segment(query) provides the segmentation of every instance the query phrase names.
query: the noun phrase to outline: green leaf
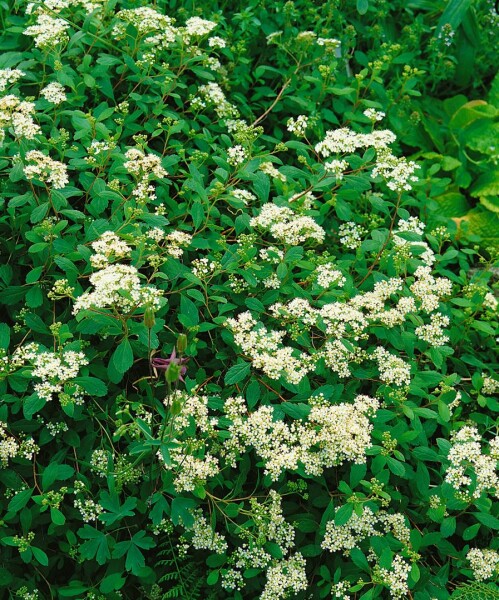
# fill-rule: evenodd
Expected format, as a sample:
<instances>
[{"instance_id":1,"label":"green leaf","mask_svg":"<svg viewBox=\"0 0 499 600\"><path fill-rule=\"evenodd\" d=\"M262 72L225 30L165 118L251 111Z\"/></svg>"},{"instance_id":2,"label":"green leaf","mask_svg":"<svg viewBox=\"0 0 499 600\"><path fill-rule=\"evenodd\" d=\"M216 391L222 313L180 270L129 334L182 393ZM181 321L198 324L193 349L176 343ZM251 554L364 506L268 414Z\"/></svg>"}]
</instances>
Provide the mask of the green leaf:
<instances>
[{"instance_id":1,"label":"green leaf","mask_svg":"<svg viewBox=\"0 0 499 600\"><path fill-rule=\"evenodd\" d=\"M50 510L51 519L54 524L60 526L64 525L66 521L64 514L58 509L52 507Z\"/></svg>"},{"instance_id":2,"label":"green leaf","mask_svg":"<svg viewBox=\"0 0 499 600\"><path fill-rule=\"evenodd\" d=\"M47 202L41 204L34 208L31 212L30 218L30 222L34 224L38 223L43 220L48 212L50 204Z\"/></svg>"},{"instance_id":3,"label":"green leaf","mask_svg":"<svg viewBox=\"0 0 499 600\"><path fill-rule=\"evenodd\" d=\"M83 539L88 540L79 546L80 554L84 559L91 560L95 558L99 565L104 565L111 557L108 542L108 536L104 533L85 523L84 527L78 530L78 535Z\"/></svg>"},{"instance_id":4,"label":"green leaf","mask_svg":"<svg viewBox=\"0 0 499 600\"><path fill-rule=\"evenodd\" d=\"M7 324L3 323L0 323L0 348L7 350L9 346L10 342L10 328Z\"/></svg>"},{"instance_id":5,"label":"green leaf","mask_svg":"<svg viewBox=\"0 0 499 600\"><path fill-rule=\"evenodd\" d=\"M110 363L117 372L122 374L128 371L133 364L133 352L130 343L127 338L124 338L114 351L112 357L111 355Z\"/></svg>"},{"instance_id":6,"label":"green leaf","mask_svg":"<svg viewBox=\"0 0 499 600\"><path fill-rule=\"evenodd\" d=\"M39 548L32 546L31 547L30 546L31 550L32 551L35 558L42 566L48 566L49 562L48 556L47 555L44 551Z\"/></svg>"},{"instance_id":7,"label":"green leaf","mask_svg":"<svg viewBox=\"0 0 499 600\"><path fill-rule=\"evenodd\" d=\"M182 523L188 528L191 527L194 522L194 518L191 512L197 505L197 502L192 498L177 497L172 500L171 507L171 519L175 525Z\"/></svg>"},{"instance_id":8,"label":"green leaf","mask_svg":"<svg viewBox=\"0 0 499 600\"><path fill-rule=\"evenodd\" d=\"M487 527L495 530L499 530L499 519L490 514L484 513L474 513L474 515L478 521Z\"/></svg>"},{"instance_id":9,"label":"green leaf","mask_svg":"<svg viewBox=\"0 0 499 600\"><path fill-rule=\"evenodd\" d=\"M8 512L18 513L28 502L33 492L33 489L26 489L16 494L10 501L7 508Z\"/></svg>"},{"instance_id":10,"label":"green leaf","mask_svg":"<svg viewBox=\"0 0 499 600\"><path fill-rule=\"evenodd\" d=\"M364 572L370 573L370 567L366 557L362 551L359 548L355 547L350 550L350 557L353 563Z\"/></svg>"},{"instance_id":11,"label":"green leaf","mask_svg":"<svg viewBox=\"0 0 499 600\"><path fill-rule=\"evenodd\" d=\"M23 413L26 419L31 420L32 416L36 413L40 411L47 403L46 399L39 398L37 394L33 394L25 399L23 403Z\"/></svg>"},{"instance_id":12,"label":"green leaf","mask_svg":"<svg viewBox=\"0 0 499 600\"><path fill-rule=\"evenodd\" d=\"M450 24L453 30L457 29L461 23L464 16L468 10L471 4L471 0L450 0L447 4L445 9L438 23L436 31L436 35L438 35L445 24Z\"/></svg>"},{"instance_id":13,"label":"green leaf","mask_svg":"<svg viewBox=\"0 0 499 600\"><path fill-rule=\"evenodd\" d=\"M126 582L126 578L122 577L121 573L114 573L103 578L100 584L99 589L102 593L107 594L113 591L119 590L123 587Z\"/></svg>"},{"instance_id":14,"label":"green leaf","mask_svg":"<svg viewBox=\"0 0 499 600\"><path fill-rule=\"evenodd\" d=\"M359 14L363 15L367 13L369 3L368 0L357 0L356 6Z\"/></svg>"},{"instance_id":15,"label":"green leaf","mask_svg":"<svg viewBox=\"0 0 499 600\"><path fill-rule=\"evenodd\" d=\"M251 363L239 363L230 368L227 372L225 376L224 381L226 385L232 385L238 383L246 378L250 374Z\"/></svg>"},{"instance_id":16,"label":"green leaf","mask_svg":"<svg viewBox=\"0 0 499 600\"><path fill-rule=\"evenodd\" d=\"M66 464L50 463L47 467L43 472L41 481L43 490L48 490L55 481L61 481L69 479L73 476L75 472L74 468Z\"/></svg>"},{"instance_id":17,"label":"green leaf","mask_svg":"<svg viewBox=\"0 0 499 600\"><path fill-rule=\"evenodd\" d=\"M199 323L199 315L198 310L196 306L186 295L182 295L180 303L180 311L179 320L184 326L189 327L196 327Z\"/></svg>"},{"instance_id":18,"label":"green leaf","mask_svg":"<svg viewBox=\"0 0 499 600\"><path fill-rule=\"evenodd\" d=\"M476 537L481 526L479 522L466 528L463 532L462 536L464 541L468 541Z\"/></svg>"},{"instance_id":19,"label":"green leaf","mask_svg":"<svg viewBox=\"0 0 499 600\"><path fill-rule=\"evenodd\" d=\"M335 515L334 522L336 526L340 526L346 524L352 516L354 508L353 503L347 503L339 508Z\"/></svg>"},{"instance_id":20,"label":"green leaf","mask_svg":"<svg viewBox=\"0 0 499 600\"><path fill-rule=\"evenodd\" d=\"M191 214L195 228L199 229L203 223L205 219L205 211L202 202L194 202L191 209Z\"/></svg>"},{"instance_id":21,"label":"green leaf","mask_svg":"<svg viewBox=\"0 0 499 600\"><path fill-rule=\"evenodd\" d=\"M99 520L103 521L108 527L121 519L134 516L134 510L137 504L137 499L133 497L126 499L122 506L120 505L118 496L115 494L111 495L105 491L101 493L100 505L110 513L104 513L99 515Z\"/></svg>"},{"instance_id":22,"label":"green leaf","mask_svg":"<svg viewBox=\"0 0 499 600\"><path fill-rule=\"evenodd\" d=\"M71 597L80 596L89 590L90 588L81 581L73 581L66 587L59 588L58 593L63 597Z\"/></svg>"},{"instance_id":23,"label":"green leaf","mask_svg":"<svg viewBox=\"0 0 499 600\"><path fill-rule=\"evenodd\" d=\"M99 379L89 376L87 376L74 378L72 381L77 384L81 386L88 394L93 396L102 397L106 395L108 391L106 384Z\"/></svg>"}]
</instances>

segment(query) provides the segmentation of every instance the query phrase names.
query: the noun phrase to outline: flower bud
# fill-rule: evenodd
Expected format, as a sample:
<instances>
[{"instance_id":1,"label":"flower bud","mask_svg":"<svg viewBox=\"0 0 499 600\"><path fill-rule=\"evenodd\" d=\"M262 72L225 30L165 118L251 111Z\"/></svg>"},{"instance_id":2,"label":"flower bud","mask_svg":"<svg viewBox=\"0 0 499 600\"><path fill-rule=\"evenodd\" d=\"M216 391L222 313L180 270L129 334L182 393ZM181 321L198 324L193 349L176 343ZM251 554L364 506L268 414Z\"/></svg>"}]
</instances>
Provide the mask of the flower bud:
<instances>
[{"instance_id":1,"label":"flower bud","mask_svg":"<svg viewBox=\"0 0 499 600\"><path fill-rule=\"evenodd\" d=\"M178 338L177 339L177 344L176 344L178 352L181 354L184 353L187 347L187 336L184 334L179 334Z\"/></svg>"},{"instance_id":2,"label":"flower bud","mask_svg":"<svg viewBox=\"0 0 499 600\"><path fill-rule=\"evenodd\" d=\"M182 404L181 403L178 399L174 399L171 404L170 411L170 413L174 416L180 414L182 408Z\"/></svg>"},{"instance_id":3,"label":"flower bud","mask_svg":"<svg viewBox=\"0 0 499 600\"><path fill-rule=\"evenodd\" d=\"M176 382L179 378L181 374L181 366L172 361L168 366L168 367L165 374L166 380L168 383L172 383Z\"/></svg>"},{"instance_id":4,"label":"flower bud","mask_svg":"<svg viewBox=\"0 0 499 600\"><path fill-rule=\"evenodd\" d=\"M144 312L144 324L148 329L152 329L152 328L155 324L155 320L154 311L152 307L151 306L147 306Z\"/></svg>"}]
</instances>

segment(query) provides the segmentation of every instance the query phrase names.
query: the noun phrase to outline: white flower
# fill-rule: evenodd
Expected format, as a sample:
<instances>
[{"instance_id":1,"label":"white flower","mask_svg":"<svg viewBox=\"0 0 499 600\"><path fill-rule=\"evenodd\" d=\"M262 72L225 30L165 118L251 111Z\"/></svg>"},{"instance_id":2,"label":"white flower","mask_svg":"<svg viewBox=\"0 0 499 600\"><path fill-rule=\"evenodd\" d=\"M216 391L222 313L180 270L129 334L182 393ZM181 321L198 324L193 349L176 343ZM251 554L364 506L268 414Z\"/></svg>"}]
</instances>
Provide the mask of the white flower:
<instances>
[{"instance_id":1,"label":"white flower","mask_svg":"<svg viewBox=\"0 0 499 600\"><path fill-rule=\"evenodd\" d=\"M160 302L161 291L152 286L142 286L137 269L131 265L113 264L91 275L90 282L94 287L93 291L87 291L75 301L72 314L76 314L82 310L92 308L108 308L115 307L125 312L129 312L137 307L149 304L158 309Z\"/></svg>"},{"instance_id":2,"label":"white flower","mask_svg":"<svg viewBox=\"0 0 499 600\"><path fill-rule=\"evenodd\" d=\"M0 69L0 92L3 92L8 86L14 83L26 74L22 70L16 69L7 68L5 69Z\"/></svg>"},{"instance_id":3,"label":"white flower","mask_svg":"<svg viewBox=\"0 0 499 600\"><path fill-rule=\"evenodd\" d=\"M490 549L483 549L473 548L468 551L466 559L470 562L471 569L472 569L474 578L478 581L484 581L493 577L494 575L499 573L499 554L497 551Z\"/></svg>"},{"instance_id":4,"label":"white flower","mask_svg":"<svg viewBox=\"0 0 499 600\"><path fill-rule=\"evenodd\" d=\"M202 36L207 34L211 32L211 31L218 25L214 22L197 17L190 17L186 22L185 29L186 33L190 36Z\"/></svg>"},{"instance_id":5,"label":"white flower","mask_svg":"<svg viewBox=\"0 0 499 600\"><path fill-rule=\"evenodd\" d=\"M26 161L34 163L26 165L23 170L25 175L28 180L35 179L52 184L54 189L60 189L65 187L69 182L66 165L58 161L52 159L41 152L36 150L33 150L26 153Z\"/></svg>"},{"instance_id":6,"label":"white flower","mask_svg":"<svg viewBox=\"0 0 499 600\"><path fill-rule=\"evenodd\" d=\"M405 362L401 359L387 351L382 347L377 347L374 354L378 362L378 366L380 373L380 378L383 382L398 386L410 385L410 365Z\"/></svg>"},{"instance_id":7,"label":"white flower","mask_svg":"<svg viewBox=\"0 0 499 600\"><path fill-rule=\"evenodd\" d=\"M318 243L323 242L325 235L324 229L317 224L312 217L304 216L298 216L291 208L285 207L280 207L272 203L267 203L262 208L259 215L251 219L250 226L269 230L274 237L283 243L291 245L297 245L303 243L308 240L312 240Z\"/></svg>"},{"instance_id":8,"label":"white flower","mask_svg":"<svg viewBox=\"0 0 499 600\"><path fill-rule=\"evenodd\" d=\"M40 93L47 101L55 105L59 104L67 99L64 88L62 85L57 82L52 82L42 89Z\"/></svg>"},{"instance_id":9,"label":"white flower","mask_svg":"<svg viewBox=\"0 0 499 600\"><path fill-rule=\"evenodd\" d=\"M375 122L380 121L386 116L384 112L380 111L376 111L376 110L372 108L367 108L363 113L364 115L374 123Z\"/></svg>"},{"instance_id":10,"label":"white flower","mask_svg":"<svg viewBox=\"0 0 499 600\"><path fill-rule=\"evenodd\" d=\"M70 25L62 19L54 18L45 13L37 16L36 24L31 26L24 30L25 35L34 37L35 46L45 50L47 50L57 45L66 43L69 39L68 35L66 32Z\"/></svg>"},{"instance_id":11,"label":"white flower","mask_svg":"<svg viewBox=\"0 0 499 600\"><path fill-rule=\"evenodd\" d=\"M308 117L305 115L300 115L295 119L290 117L287 122L287 130L292 133L299 137L303 137L307 128L308 124Z\"/></svg>"},{"instance_id":12,"label":"white flower","mask_svg":"<svg viewBox=\"0 0 499 600\"><path fill-rule=\"evenodd\" d=\"M227 150L227 154L228 156L227 161L230 165L234 166L238 166L244 162L247 158L247 154L244 148L240 145L235 145L237 146L232 147Z\"/></svg>"}]
</instances>

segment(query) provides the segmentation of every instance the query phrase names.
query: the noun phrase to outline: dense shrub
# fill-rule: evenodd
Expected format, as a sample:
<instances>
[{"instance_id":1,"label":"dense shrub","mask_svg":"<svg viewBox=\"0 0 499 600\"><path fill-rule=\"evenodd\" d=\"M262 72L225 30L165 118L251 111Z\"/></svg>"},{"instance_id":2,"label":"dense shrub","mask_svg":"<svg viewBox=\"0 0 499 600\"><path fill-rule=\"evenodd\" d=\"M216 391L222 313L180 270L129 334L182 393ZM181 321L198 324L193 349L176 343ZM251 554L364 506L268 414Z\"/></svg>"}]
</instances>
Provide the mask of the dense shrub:
<instances>
[{"instance_id":1,"label":"dense shrub","mask_svg":"<svg viewBox=\"0 0 499 600\"><path fill-rule=\"evenodd\" d=\"M460 228L447 217L463 217L443 209L445 194L482 201L473 214L496 210L492 191L475 195L466 174L477 151L486 163L491 154L476 142L483 119L494 125L494 101L472 103L490 85L492 66L477 41L489 31L474 12L491 8L485 3L376 3L221 4L140 6L120 1L47 0L41 3L6 5L0 42L1 233L0 444L2 503L0 587L13 598L357 598L497 598L498 461L496 344L497 306L493 285L496 236ZM455 30L459 49L470 46L470 26L476 22L477 80L455 79L448 66L466 58L443 53ZM437 122L441 105L450 122ZM424 137L441 125L442 137ZM424 77L423 65L432 66L431 78ZM441 97L428 108L430 92ZM456 177L439 177L440 168Z\"/></svg>"}]
</instances>

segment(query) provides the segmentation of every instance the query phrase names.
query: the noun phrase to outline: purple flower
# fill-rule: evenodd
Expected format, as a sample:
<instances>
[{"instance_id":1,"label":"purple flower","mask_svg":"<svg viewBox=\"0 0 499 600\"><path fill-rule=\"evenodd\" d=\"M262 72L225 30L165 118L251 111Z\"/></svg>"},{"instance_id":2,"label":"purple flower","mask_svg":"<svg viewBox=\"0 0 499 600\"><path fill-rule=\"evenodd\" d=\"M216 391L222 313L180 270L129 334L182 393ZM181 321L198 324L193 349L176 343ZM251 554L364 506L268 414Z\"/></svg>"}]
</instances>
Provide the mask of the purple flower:
<instances>
[{"instance_id":1,"label":"purple flower","mask_svg":"<svg viewBox=\"0 0 499 600\"><path fill-rule=\"evenodd\" d=\"M151 365L155 370L161 370L166 372L170 364L175 364L181 367L180 372L179 380L184 382L183 376L187 373L187 367L185 366L188 362L189 358L185 357L181 358L177 358L175 348L174 348L169 358L155 358L151 359Z\"/></svg>"}]
</instances>

